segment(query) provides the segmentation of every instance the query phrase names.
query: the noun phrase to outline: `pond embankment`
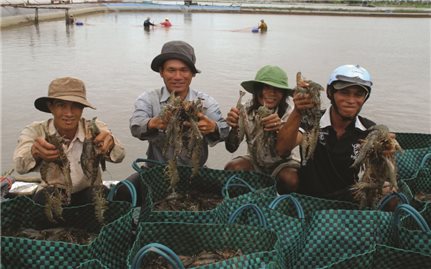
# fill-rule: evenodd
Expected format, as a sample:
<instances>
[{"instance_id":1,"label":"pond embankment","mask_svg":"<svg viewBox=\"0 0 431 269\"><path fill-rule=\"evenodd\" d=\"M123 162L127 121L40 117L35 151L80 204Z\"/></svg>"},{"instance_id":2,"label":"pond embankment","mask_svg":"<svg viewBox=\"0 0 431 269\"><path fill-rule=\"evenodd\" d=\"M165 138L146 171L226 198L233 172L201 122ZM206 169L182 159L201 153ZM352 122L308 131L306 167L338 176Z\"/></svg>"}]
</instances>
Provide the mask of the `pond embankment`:
<instances>
[{"instance_id":1,"label":"pond embankment","mask_svg":"<svg viewBox=\"0 0 431 269\"><path fill-rule=\"evenodd\" d=\"M214 1L192 1L192 5L186 5L184 1L158 1L130 2L100 2L70 3L72 0L56 1L60 4L43 3L33 4L2 4L1 9L1 28L9 27L19 25L36 23L40 21L62 19L69 15L78 16L82 14L86 14L99 12L132 11L187 12L219 12L242 13L282 14L311 15L354 16L381 16L431 18L431 5L419 8L415 7L389 6L375 6L366 2L359 2L356 4L343 3L333 4L328 3L280 1L264 2L266 3L250 1L243 2L235 1L230 2Z\"/></svg>"}]
</instances>

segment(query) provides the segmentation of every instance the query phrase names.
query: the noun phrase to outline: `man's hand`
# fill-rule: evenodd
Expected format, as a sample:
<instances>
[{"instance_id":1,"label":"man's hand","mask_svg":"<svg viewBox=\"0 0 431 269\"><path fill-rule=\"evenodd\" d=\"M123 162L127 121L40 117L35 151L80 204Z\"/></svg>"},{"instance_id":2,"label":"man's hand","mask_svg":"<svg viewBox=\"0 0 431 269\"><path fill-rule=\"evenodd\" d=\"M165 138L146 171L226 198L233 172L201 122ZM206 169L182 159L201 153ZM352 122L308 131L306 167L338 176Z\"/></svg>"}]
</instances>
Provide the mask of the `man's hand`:
<instances>
[{"instance_id":1,"label":"man's hand","mask_svg":"<svg viewBox=\"0 0 431 269\"><path fill-rule=\"evenodd\" d=\"M210 119L204 114L201 112L197 114L197 115L199 119L198 123L198 127L202 134L207 135L213 133L217 130L217 125L215 121Z\"/></svg>"},{"instance_id":2,"label":"man's hand","mask_svg":"<svg viewBox=\"0 0 431 269\"><path fill-rule=\"evenodd\" d=\"M265 131L278 131L281 127L281 120L276 112L266 117L262 118L262 122Z\"/></svg>"},{"instance_id":3,"label":"man's hand","mask_svg":"<svg viewBox=\"0 0 431 269\"><path fill-rule=\"evenodd\" d=\"M54 145L49 143L42 137L37 137L39 138L36 138L31 148L31 153L33 157L36 161L41 159L49 162L55 160L59 158L59 152Z\"/></svg>"},{"instance_id":4,"label":"man's hand","mask_svg":"<svg viewBox=\"0 0 431 269\"><path fill-rule=\"evenodd\" d=\"M382 192L383 196L385 196L391 193L396 192L399 190L396 187L391 185L390 183L391 182L385 181L383 186L382 188Z\"/></svg>"},{"instance_id":5,"label":"man's hand","mask_svg":"<svg viewBox=\"0 0 431 269\"><path fill-rule=\"evenodd\" d=\"M396 134L394 133L388 133L388 138L386 143L385 146L386 147L383 153L386 157L393 157L397 151L402 151L402 150L397 140L396 139Z\"/></svg>"},{"instance_id":6,"label":"man's hand","mask_svg":"<svg viewBox=\"0 0 431 269\"><path fill-rule=\"evenodd\" d=\"M316 104L312 99L311 95L309 94L307 94L295 93L293 97L294 106L294 110L296 110L300 112L303 110L309 109L314 107Z\"/></svg>"},{"instance_id":7,"label":"man's hand","mask_svg":"<svg viewBox=\"0 0 431 269\"><path fill-rule=\"evenodd\" d=\"M239 112L238 108L234 107L232 107L230 111L229 111L227 115L226 122L227 122L229 126L233 128L238 127L239 117Z\"/></svg>"},{"instance_id":8,"label":"man's hand","mask_svg":"<svg viewBox=\"0 0 431 269\"><path fill-rule=\"evenodd\" d=\"M148 128L152 129L165 130L166 130L168 122L168 121L163 120L162 118L157 116L158 117L151 118L149 122L148 123Z\"/></svg>"},{"instance_id":9,"label":"man's hand","mask_svg":"<svg viewBox=\"0 0 431 269\"><path fill-rule=\"evenodd\" d=\"M95 137L94 142L98 149L99 153L99 154L106 155L104 154L109 154L110 152L113 148L115 144L114 145L114 140L112 135L110 131L106 130L103 130Z\"/></svg>"}]
</instances>

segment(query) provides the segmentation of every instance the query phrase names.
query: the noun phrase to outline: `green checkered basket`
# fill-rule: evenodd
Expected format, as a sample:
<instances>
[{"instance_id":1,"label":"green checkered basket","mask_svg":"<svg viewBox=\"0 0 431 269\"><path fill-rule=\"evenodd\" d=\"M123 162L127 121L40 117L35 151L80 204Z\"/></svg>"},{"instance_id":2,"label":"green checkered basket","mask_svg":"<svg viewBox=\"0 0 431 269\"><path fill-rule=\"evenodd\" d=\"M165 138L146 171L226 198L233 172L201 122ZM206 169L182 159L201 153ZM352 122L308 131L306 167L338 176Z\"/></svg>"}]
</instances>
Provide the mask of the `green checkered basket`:
<instances>
[{"instance_id":1,"label":"green checkered basket","mask_svg":"<svg viewBox=\"0 0 431 269\"><path fill-rule=\"evenodd\" d=\"M74 268L81 265L85 267L85 262L95 259L109 268L126 268L126 257L133 241L132 226L132 214L130 202L110 202L104 216L106 225L101 226L95 217L93 204L64 208L63 213L64 222L56 224L49 223L46 219L44 212L44 206L34 203L29 197L21 196L1 203L2 234L1 241L1 254L3 269L12 268L10 269L23 268L28 269L33 268L37 269L50 268ZM57 241L39 240L10 236L4 236L20 229L46 229L55 227L71 227L85 230L91 233L97 233L97 237L89 245L84 245Z\"/></svg>"},{"instance_id":2,"label":"green checkered basket","mask_svg":"<svg viewBox=\"0 0 431 269\"><path fill-rule=\"evenodd\" d=\"M221 170L206 168L200 168L198 176L192 178L192 168L188 166L178 166L178 170L180 179L176 188L176 192L180 193L193 189L200 191L198 192L219 195L223 200L223 196L235 196L266 187L273 186L275 182L273 177L264 174L253 172L244 172ZM166 221L173 222L208 223L215 222L216 218L215 209L204 211L156 211L153 204L164 199L170 194L170 181L165 175L164 171L166 166L158 162L144 159L137 159L131 166L140 174L142 184L146 186L145 205L141 208L140 221L153 222L162 222ZM143 162L149 162L153 164L152 168L142 169L138 164ZM225 185L229 182L228 186Z\"/></svg>"},{"instance_id":3,"label":"green checkered basket","mask_svg":"<svg viewBox=\"0 0 431 269\"><path fill-rule=\"evenodd\" d=\"M431 134L415 133L396 133L396 138L400 145L403 150L401 153L397 153L396 157L398 172L398 178L401 179L411 178L416 174L420 167L421 162L426 154L431 153Z\"/></svg>"},{"instance_id":4,"label":"green checkered basket","mask_svg":"<svg viewBox=\"0 0 431 269\"><path fill-rule=\"evenodd\" d=\"M307 224L305 243L300 253L298 262L294 268L319 268L363 253L367 251L376 244L387 244L390 242L391 220L391 213L382 211L360 210L331 210L325 210L317 211L313 213L310 220Z\"/></svg>"},{"instance_id":5,"label":"green checkered basket","mask_svg":"<svg viewBox=\"0 0 431 269\"><path fill-rule=\"evenodd\" d=\"M102 264L99 260L95 259L91 260L89 260L80 264L76 269L109 269L109 268Z\"/></svg>"},{"instance_id":6,"label":"green checkered basket","mask_svg":"<svg viewBox=\"0 0 431 269\"><path fill-rule=\"evenodd\" d=\"M175 261L172 268L181 268L181 262L178 262L178 255L192 256L204 251L213 251L230 249L235 250L240 249L243 255L234 257L229 259L211 264L194 267L193 268L205 269L226 268L247 268L251 269L258 268L280 268L280 254L278 250L280 243L276 234L262 227L240 225L238 224L205 224L201 223L147 222L139 222L138 234L128 258L128 264L130 269L146 268L144 264L150 260L156 258L155 255L148 255L148 248L157 249L149 252L156 252L163 257L169 256L170 259ZM164 246L159 248L160 244Z\"/></svg>"},{"instance_id":7,"label":"green checkered basket","mask_svg":"<svg viewBox=\"0 0 431 269\"><path fill-rule=\"evenodd\" d=\"M249 225L256 226L261 225L274 232L278 235L281 243L282 263L282 268L292 268L298 258L297 254L299 249L302 247L305 225L304 213L300 204L292 195L284 195L273 198L273 197L263 195L253 200L253 203L249 203L249 195L245 195L224 201L218 208L219 219L219 223L230 223L235 222L244 225ZM294 209L290 212L286 212L287 204L292 205Z\"/></svg>"},{"instance_id":8,"label":"green checkered basket","mask_svg":"<svg viewBox=\"0 0 431 269\"><path fill-rule=\"evenodd\" d=\"M368 251L340 261L321 268L330 269L344 269L348 268L357 269L420 269L428 268L431 263L431 257L415 252L392 247L385 245L375 244L377 245L371 247Z\"/></svg>"},{"instance_id":9,"label":"green checkered basket","mask_svg":"<svg viewBox=\"0 0 431 269\"><path fill-rule=\"evenodd\" d=\"M431 223L431 205L429 202L420 212L411 206L406 204L399 205L394 212L392 224L393 226L393 240L392 245L399 248L413 251L421 253L421 254L431 256L431 231L430 227Z\"/></svg>"},{"instance_id":10,"label":"green checkered basket","mask_svg":"<svg viewBox=\"0 0 431 269\"><path fill-rule=\"evenodd\" d=\"M425 204L430 202L425 200L424 201L420 199L420 195L431 195L431 153L427 153L423 158L416 173L410 178L401 179L399 183L399 188L400 192L404 193L411 202L412 206L420 210Z\"/></svg>"},{"instance_id":11,"label":"green checkered basket","mask_svg":"<svg viewBox=\"0 0 431 269\"><path fill-rule=\"evenodd\" d=\"M431 134L419 133L418 133L417 133L395 132L397 141L403 149L411 149L426 148L430 148L431 146Z\"/></svg>"}]
</instances>

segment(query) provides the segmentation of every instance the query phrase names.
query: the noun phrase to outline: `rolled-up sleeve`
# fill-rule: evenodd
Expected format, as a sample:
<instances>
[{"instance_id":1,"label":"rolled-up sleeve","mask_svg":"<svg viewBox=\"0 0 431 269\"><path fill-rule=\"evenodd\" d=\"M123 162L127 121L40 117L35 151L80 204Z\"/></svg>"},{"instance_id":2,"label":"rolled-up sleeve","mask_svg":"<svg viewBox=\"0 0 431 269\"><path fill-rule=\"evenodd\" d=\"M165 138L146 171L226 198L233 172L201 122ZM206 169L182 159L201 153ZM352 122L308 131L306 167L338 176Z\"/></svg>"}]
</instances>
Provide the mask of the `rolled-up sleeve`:
<instances>
[{"instance_id":1,"label":"rolled-up sleeve","mask_svg":"<svg viewBox=\"0 0 431 269\"><path fill-rule=\"evenodd\" d=\"M155 135L154 130L149 130L147 126L151 118L154 117L153 108L153 104L152 102L156 101L151 93L145 92L139 96L135 102L134 106L134 110L131 117L129 123L131 124L129 125L132 136L136 137L141 140L146 140Z\"/></svg>"},{"instance_id":2,"label":"rolled-up sleeve","mask_svg":"<svg viewBox=\"0 0 431 269\"><path fill-rule=\"evenodd\" d=\"M107 124L99 120L97 120L97 125L100 130L105 130L110 131L114 141L114 146L108 156L107 160L114 163L121 163L125 156L125 149L121 142L112 133L108 127Z\"/></svg>"},{"instance_id":3,"label":"rolled-up sleeve","mask_svg":"<svg viewBox=\"0 0 431 269\"><path fill-rule=\"evenodd\" d=\"M225 119L223 118L219 105L215 99L207 95L204 102L205 107L206 111L205 113L207 117L215 121L216 121L217 126L219 135L217 139L216 139L212 136L207 136L209 146L215 146L218 142L223 141L226 139L229 133L229 127Z\"/></svg>"},{"instance_id":4,"label":"rolled-up sleeve","mask_svg":"<svg viewBox=\"0 0 431 269\"><path fill-rule=\"evenodd\" d=\"M16 172L20 174L24 174L36 170L37 162L33 157L31 153L31 149L34 142L38 137L44 137L43 131L43 126L44 122L35 122L25 127L23 130L22 130L18 139L18 143L15 149L13 157Z\"/></svg>"}]
</instances>

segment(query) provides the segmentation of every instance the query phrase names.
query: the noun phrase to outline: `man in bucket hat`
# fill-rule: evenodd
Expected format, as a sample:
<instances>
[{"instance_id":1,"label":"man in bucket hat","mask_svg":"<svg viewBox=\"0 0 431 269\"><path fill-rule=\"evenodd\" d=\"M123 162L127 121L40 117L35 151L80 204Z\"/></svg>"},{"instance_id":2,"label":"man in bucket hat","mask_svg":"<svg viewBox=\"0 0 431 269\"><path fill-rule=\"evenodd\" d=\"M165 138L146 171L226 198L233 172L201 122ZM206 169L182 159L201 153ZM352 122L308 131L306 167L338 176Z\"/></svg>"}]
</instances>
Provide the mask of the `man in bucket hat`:
<instances>
[{"instance_id":1,"label":"man in bucket hat","mask_svg":"<svg viewBox=\"0 0 431 269\"><path fill-rule=\"evenodd\" d=\"M168 139L166 131L168 120L160 115L163 109L167 104L172 93L184 101L194 101L201 100L203 107L203 113L198 114L197 126L200 132L203 136L199 162L202 167L208 159L208 146L213 146L226 137L229 131L229 127L223 117L218 104L214 98L200 91L190 88L193 77L200 72L195 66L196 58L193 47L189 44L183 41L171 41L164 44L162 48L161 53L154 58L151 64L151 69L155 72L159 73L165 83L161 88L144 92L137 99L134 106L135 108L130 119L130 129L133 136L141 140L148 141L147 158L165 163L169 160L173 160L173 146L166 150L167 154L164 154L165 141ZM183 165L192 165L191 158L186 154L181 154L177 159L177 163ZM129 180L136 181L136 176L132 175Z\"/></svg>"},{"instance_id":2,"label":"man in bucket hat","mask_svg":"<svg viewBox=\"0 0 431 269\"><path fill-rule=\"evenodd\" d=\"M327 96L332 105L323 112L320 121L320 133L314 154L306 164L299 169L300 184L298 192L309 195L324 198L354 202L351 186L357 181L359 176L357 169L351 167L358 155L361 141L368 135L370 127L376 124L372 121L359 115L360 111L370 95L373 83L369 72L361 66L348 64L337 67L331 74L327 84ZM293 99L295 106L287 122L280 130L277 142L277 151L281 154L288 152L302 142L304 128L301 124L301 110L316 106L311 96L296 94ZM392 191L383 189L384 194Z\"/></svg>"},{"instance_id":3,"label":"man in bucket hat","mask_svg":"<svg viewBox=\"0 0 431 269\"><path fill-rule=\"evenodd\" d=\"M17 146L14 153L14 159L17 172L21 174L37 171L41 168L42 164L49 167L48 176L37 189L33 197L36 202L45 204L45 192L52 192L55 188L64 189L68 188L66 180L70 175L65 175L58 164L61 157L62 151L66 155L70 166L71 192L71 204L82 204L91 202L91 188L93 179L88 178L82 163L83 143L89 133L89 122L82 117L84 107L95 108L86 98L86 89L84 84L81 80L70 77L56 78L50 83L47 96L36 99L34 105L40 111L52 114L53 118L43 121L34 122L24 128L19 137ZM99 154L105 159L115 163L121 162L125 155L124 148L120 143L111 133L106 124L96 119L95 123L100 131L100 133L91 138ZM63 139L62 149L57 148L54 144L49 143L46 138L57 135ZM102 184L100 167L95 184Z\"/></svg>"},{"instance_id":4,"label":"man in bucket hat","mask_svg":"<svg viewBox=\"0 0 431 269\"><path fill-rule=\"evenodd\" d=\"M289 105L289 98L292 94L292 89L289 88L287 75L281 68L277 66L268 65L261 68L257 73L254 80L245 81L240 84L246 91L252 94L252 98L246 105L241 108L233 107L228 114L226 119L228 123L232 128L225 142L226 149L232 153L236 151L245 136L248 148L248 155L236 157L225 165L226 170L257 171L271 175L277 179L277 191L280 193L286 193L296 191L298 186L298 179L297 170L299 167L299 160L291 154L283 155L278 155L275 151L276 138L278 131L285 122L292 109L291 105ZM263 109L267 110L267 114L262 114Z\"/></svg>"}]
</instances>

